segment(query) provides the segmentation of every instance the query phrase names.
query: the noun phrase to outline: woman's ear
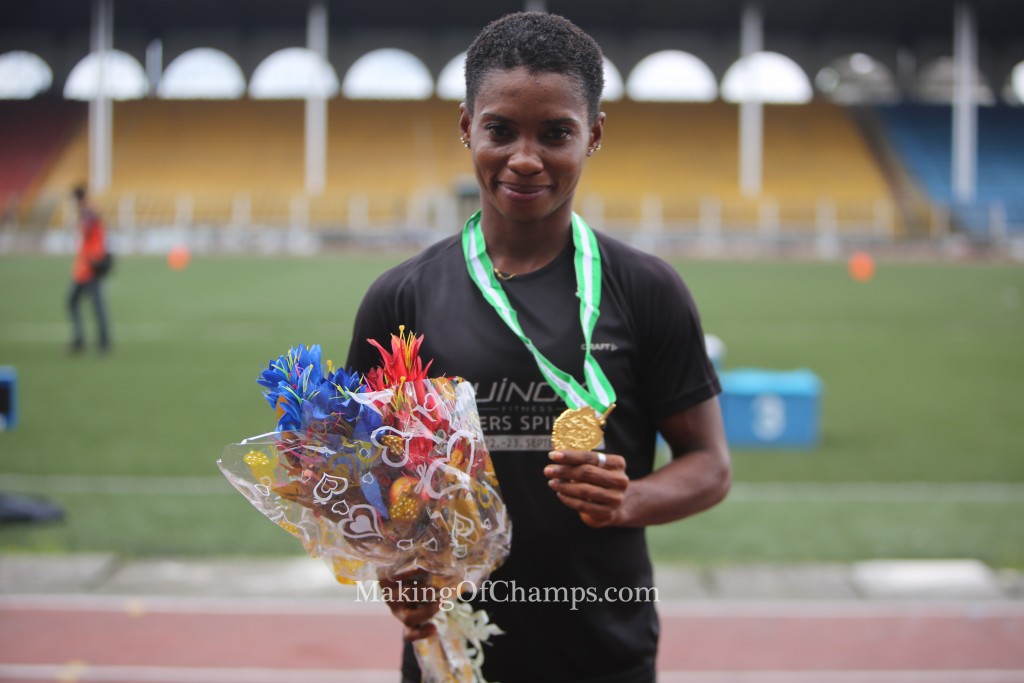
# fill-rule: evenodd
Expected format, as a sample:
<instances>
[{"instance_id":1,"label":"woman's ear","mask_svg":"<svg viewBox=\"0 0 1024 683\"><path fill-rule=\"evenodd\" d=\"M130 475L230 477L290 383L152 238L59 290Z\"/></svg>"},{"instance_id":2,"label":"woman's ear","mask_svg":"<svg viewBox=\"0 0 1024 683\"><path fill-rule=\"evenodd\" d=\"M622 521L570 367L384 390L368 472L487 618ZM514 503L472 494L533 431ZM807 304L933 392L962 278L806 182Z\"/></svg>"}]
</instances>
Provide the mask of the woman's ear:
<instances>
[{"instance_id":1,"label":"woman's ear","mask_svg":"<svg viewBox=\"0 0 1024 683\"><path fill-rule=\"evenodd\" d=\"M588 150L595 150L600 148L603 136L603 128L606 116L605 112L599 112L599 113L591 127L588 148Z\"/></svg>"},{"instance_id":2,"label":"woman's ear","mask_svg":"<svg viewBox=\"0 0 1024 683\"><path fill-rule=\"evenodd\" d=\"M460 104L460 116L459 125L461 137L464 145L470 141L470 133L472 118L465 102Z\"/></svg>"}]
</instances>

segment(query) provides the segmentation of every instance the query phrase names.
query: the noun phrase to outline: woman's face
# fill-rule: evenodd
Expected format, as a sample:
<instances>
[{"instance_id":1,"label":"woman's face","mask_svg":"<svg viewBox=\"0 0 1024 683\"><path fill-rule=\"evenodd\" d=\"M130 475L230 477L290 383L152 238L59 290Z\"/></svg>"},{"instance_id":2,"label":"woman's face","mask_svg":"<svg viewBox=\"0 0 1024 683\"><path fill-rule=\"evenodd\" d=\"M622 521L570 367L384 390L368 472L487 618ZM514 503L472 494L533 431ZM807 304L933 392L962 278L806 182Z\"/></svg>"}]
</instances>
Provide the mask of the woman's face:
<instances>
[{"instance_id":1,"label":"woman's face","mask_svg":"<svg viewBox=\"0 0 1024 683\"><path fill-rule=\"evenodd\" d=\"M493 211L511 222L533 222L552 217L568 222L574 193L589 151L600 142L605 114L601 113L593 124L588 122L587 105L574 80L566 75L554 73L532 74L521 67L507 71L493 72L482 81L474 105L474 113L471 117L465 104L461 108L460 126L465 137L469 142L485 215Z\"/></svg>"}]
</instances>

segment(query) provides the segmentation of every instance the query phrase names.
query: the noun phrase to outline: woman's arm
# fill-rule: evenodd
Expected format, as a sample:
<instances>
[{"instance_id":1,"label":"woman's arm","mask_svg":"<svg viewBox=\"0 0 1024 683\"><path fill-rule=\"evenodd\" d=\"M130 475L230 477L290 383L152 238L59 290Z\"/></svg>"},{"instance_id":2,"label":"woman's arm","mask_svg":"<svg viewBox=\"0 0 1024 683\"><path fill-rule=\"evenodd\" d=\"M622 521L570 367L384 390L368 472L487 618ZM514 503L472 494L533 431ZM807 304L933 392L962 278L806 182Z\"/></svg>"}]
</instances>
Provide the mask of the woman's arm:
<instances>
[{"instance_id":1,"label":"woman's arm","mask_svg":"<svg viewBox=\"0 0 1024 683\"><path fill-rule=\"evenodd\" d=\"M658 426L672 452L672 461L644 478L630 481L625 473L625 459L619 455L607 455L603 467L598 465L598 453L578 451L552 452L552 463L544 469L551 486L564 504L580 513L583 522L596 527L613 526L638 527L671 522L706 510L724 499L731 485L731 464L717 396L662 420Z\"/></svg>"}]
</instances>

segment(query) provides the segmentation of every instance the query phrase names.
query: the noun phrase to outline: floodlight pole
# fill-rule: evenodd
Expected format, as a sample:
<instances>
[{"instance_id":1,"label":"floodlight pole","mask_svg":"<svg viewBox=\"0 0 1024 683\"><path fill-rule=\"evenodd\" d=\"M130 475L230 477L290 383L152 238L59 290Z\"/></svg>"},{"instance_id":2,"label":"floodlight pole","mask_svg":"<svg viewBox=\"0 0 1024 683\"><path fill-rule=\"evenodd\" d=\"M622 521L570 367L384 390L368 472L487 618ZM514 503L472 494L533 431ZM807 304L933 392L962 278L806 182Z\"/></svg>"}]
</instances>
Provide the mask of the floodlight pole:
<instances>
[{"instance_id":1,"label":"floodlight pole","mask_svg":"<svg viewBox=\"0 0 1024 683\"><path fill-rule=\"evenodd\" d=\"M91 45L92 52L98 61L98 75L95 92L89 103L89 181L90 191L95 195L107 190L111 183L112 131L112 108L110 93L108 68L110 63L110 56L113 46L113 0L94 0L93 7Z\"/></svg>"},{"instance_id":2,"label":"floodlight pole","mask_svg":"<svg viewBox=\"0 0 1024 683\"><path fill-rule=\"evenodd\" d=\"M954 199L958 202L969 203L974 202L976 195L977 130L977 100L975 82L977 55L977 36L973 9L969 2L960 2L956 5L954 19L954 86L952 119L953 123L952 138L952 182Z\"/></svg>"},{"instance_id":3,"label":"floodlight pole","mask_svg":"<svg viewBox=\"0 0 1024 683\"><path fill-rule=\"evenodd\" d=\"M740 121L739 139L740 190L745 197L754 197L760 194L762 189L763 119L763 103L749 95L740 102L739 115ZM744 7L741 19L740 56L744 68L748 70L747 81L751 80L752 76L749 72L750 56L763 49L763 17L759 6L751 1ZM753 90L753 83L748 83L749 90Z\"/></svg>"},{"instance_id":4,"label":"floodlight pole","mask_svg":"<svg viewBox=\"0 0 1024 683\"><path fill-rule=\"evenodd\" d=\"M324 93L318 92L308 94L305 104L305 187L308 195L319 195L325 187L326 177L327 100ZM328 59L328 19L326 3L322 0L313 0L309 8L307 27L307 45L310 50L320 56L326 63Z\"/></svg>"}]
</instances>

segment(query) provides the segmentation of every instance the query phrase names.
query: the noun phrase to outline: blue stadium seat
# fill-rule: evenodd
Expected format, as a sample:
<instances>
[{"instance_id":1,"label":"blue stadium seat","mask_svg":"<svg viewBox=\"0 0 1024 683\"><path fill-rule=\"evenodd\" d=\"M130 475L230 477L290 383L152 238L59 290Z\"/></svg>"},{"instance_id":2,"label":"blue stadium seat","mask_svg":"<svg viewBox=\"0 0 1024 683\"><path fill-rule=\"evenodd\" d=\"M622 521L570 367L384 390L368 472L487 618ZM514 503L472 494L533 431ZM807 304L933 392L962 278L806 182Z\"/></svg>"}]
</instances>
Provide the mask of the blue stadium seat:
<instances>
[{"instance_id":1,"label":"blue stadium seat","mask_svg":"<svg viewBox=\"0 0 1024 683\"><path fill-rule=\"evenodd\" d=\"M1002 207L1009 232L1024 235L1024 148L1024 109L1004 106L978 108L977 187L975 201L967 205L954 200L952 184L952 111L950 106L903 104L877 108L877 112L893 148L902 159L907 169L932 201L949 209L953 225L975 236L987 238L994 204Z\"/></svg>"}]
</instances>

